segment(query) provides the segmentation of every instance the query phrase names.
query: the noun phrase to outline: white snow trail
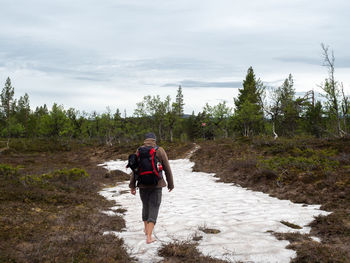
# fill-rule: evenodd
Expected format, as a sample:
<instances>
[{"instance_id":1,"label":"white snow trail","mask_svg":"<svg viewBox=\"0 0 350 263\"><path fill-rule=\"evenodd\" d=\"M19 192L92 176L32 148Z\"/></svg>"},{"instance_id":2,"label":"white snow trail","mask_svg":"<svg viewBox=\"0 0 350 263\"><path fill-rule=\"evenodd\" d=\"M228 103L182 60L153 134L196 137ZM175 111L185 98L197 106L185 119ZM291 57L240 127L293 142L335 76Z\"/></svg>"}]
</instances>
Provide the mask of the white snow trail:
<instances>
[{"instance_id":1,"label":"white snow trail","mask_svg":"<svg viewBox=\"0 0 350 263\"><path fill-rule=\"evenodd\" d=\"M104 189L100 192L105 198L116 201L117 206L111 208L112 211L104 211L111 215L115 215L113 211L121 206L127 210L124 216L126 223L125 232L106 232L105 234L114 234L124 239L127 248L130 254L134 256L141 262L156 262L163 259L157 255L157 251L162 244L176 240L187 240L196 234L202 235L203 239L199 241L199 249L203 254L230 261L257 262L289 262L296 255L295 251L284 248L290 243L286 241L279 241L268 231L309 233L310 229L307 225L318 215L326 215L330 213L320 210L320 205L308 205L296 204L289 201L273 198L264 193L251 191L238 186L220 182L211 174L192 171L193 163L187 159L171 160L170 162L174 177L175 189L169 193L164 187L162 202L157 223L154 232L159 241L146 245L141 216L142 207L139 195L123 194L128 189L128 182L122 183L114 187ZM126 162L118 160L102 164L106 169L125 171ZM220 230L219 234L206 234L200 231L199 227L206 227ZM291 229L280 222L285 221L304 227L299 230Z\"/></svg>"}]
</instances>

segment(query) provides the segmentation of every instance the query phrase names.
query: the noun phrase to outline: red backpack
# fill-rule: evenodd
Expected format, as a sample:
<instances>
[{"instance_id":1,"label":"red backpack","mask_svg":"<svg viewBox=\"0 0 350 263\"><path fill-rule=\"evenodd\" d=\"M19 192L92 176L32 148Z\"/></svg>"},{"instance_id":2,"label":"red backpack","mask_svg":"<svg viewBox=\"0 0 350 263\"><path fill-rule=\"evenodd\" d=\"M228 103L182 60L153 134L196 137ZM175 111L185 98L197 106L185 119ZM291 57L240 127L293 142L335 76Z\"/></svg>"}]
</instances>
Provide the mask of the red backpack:
<instances>
[{"instance_id":1,"label":"red backpack","mask_svg":"<svg viewBox=\"0 0 350 263\"><path fill-rule=\"evenodd\" d=\"M136 177L137 183L138 181L137 186L140 184L145 185L157 185L159 180L162 178L162 168L158 161L156 154L157 150L158 150L158 146L154 147L150 146L143 146L138 149L137 157L138 163L137 175Z\"/></svg>"}]
</instances>

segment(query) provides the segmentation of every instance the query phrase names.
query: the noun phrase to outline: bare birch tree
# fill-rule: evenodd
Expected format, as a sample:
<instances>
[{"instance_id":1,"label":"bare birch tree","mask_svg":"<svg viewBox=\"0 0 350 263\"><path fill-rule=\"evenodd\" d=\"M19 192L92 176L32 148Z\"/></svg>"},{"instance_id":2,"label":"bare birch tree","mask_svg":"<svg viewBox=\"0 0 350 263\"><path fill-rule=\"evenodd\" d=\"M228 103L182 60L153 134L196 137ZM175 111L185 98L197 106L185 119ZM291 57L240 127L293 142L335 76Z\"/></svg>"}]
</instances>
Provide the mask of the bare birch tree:
<instances>
[{"instance_id":1,"label":"bare birch tree","mask_svg":"<svg viewBox=\"0 0 350 263\"><path fill-rule=\"evenodd\" d=\"M343 124L343 128L346 133L347 133L347 120L350 108L349 101L349 97L345 95L343 83L341 83L341 87L342 99L342 106Z\"/></svg>"},{"instance_id":2,"label":"bare birch tree","mask_svg":"<svg viewBox=\"0 0 350 263\"><path fill-rule=\"evenodd\" d=\"M340 117L339 106L339 94L340 96L339 83L335 79L334 72L335 74L335 59L333 51L329 52L329 47L322 43L321 45L323 58L323 66L327 67L328 71L328 77L325 82L321 87L325 93L326 96L330 114L334 114L336 118L336 127L337 135L341 137L346 133L341 129Z\"/></svg>"}]
</instances>

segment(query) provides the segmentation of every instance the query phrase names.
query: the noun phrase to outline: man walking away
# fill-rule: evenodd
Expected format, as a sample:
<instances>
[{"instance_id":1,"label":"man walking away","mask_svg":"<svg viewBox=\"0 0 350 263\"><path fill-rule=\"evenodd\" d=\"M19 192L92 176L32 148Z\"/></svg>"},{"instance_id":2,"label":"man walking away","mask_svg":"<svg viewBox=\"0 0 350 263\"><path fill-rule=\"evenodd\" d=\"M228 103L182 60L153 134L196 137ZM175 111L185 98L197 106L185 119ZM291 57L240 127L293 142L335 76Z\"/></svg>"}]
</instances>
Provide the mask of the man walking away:
<instances>
[{"instance_id":1,"label":"man walking away","mask_svg":"<svg viewBox=\"0 0 350 263\"><path fill-rule=\"evenodd\" d=\"M162 197L162 188L167 186L169 192L173 190L174 186L173 178L167 155L164 149L156 145L156 137L154 133L147 133L145 136L144 145L139 148L136 153L139 161L138 171L131 176L130 182L129 186L131 190L131 194L136 195L136 187L138 187L140 191L140 197L142 201L142 219L144 223L144 231L147 237L146 241L147 245L157 240L152 237L152 233L157 220L160 205ZM166 182L163 177L161 169L165 172ZM148 161L150 169L144 168L143 166L147 166ZM143 158L142 156L146 156L148 158ZM154 154L156 158L153 158Z\"/></svg>"}]
</instances>

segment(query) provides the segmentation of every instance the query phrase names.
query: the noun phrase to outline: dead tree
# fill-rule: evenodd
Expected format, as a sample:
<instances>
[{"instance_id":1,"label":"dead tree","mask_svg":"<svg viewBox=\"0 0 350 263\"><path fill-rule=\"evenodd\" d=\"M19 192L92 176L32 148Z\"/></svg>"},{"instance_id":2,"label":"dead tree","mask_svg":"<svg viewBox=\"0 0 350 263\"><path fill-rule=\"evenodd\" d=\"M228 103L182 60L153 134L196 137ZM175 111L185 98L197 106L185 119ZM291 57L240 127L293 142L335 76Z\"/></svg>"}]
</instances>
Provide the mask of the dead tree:
<instances>
[{"instance_id":1,"label":"dead tree","mask_svg":"<svg viewBox=\"0 0 350 263\"><path fill-rule=\"evenodd\" d=\"M261 102L260 103L262 106L262 108L269 117L270 115L272 122L272 132L274 136L274 140L276 140L278 138L278 134L276 132L276 122L277 118L280 113L281 105L281 101L280 97L278 93L278 90L274 89L273 89L271 95L270 93L270 98L271 104L267 103L266 101L264 102L263 96L259 97L261 98Z\"/></svg>"},{"instance_id":2,"label":"dead tree","mask_svg":"<svg viewBox=\"0 0 350 263\"><path fill-rule=\"evenodd\" d=\"M349 97L345 95L344 90L343 83L341 83L342 101L342 106L343 120L344 130L347 134L347 117L349 113L349 106L350 108L349 101Z\"/></svg>"},{"instance_id":3,"label":"dead tree","mask_svg":"<svg viewBox=\"0 0 350 263\"><path fill-rule=\"evenodd\" d=\"M324 60L323 62L323 66L327 67L328 71L328 79L326 79L325 83L321 87L326 94L326 99L327 97L330 109L331 110L332 110L336 116L337 126L337 132L338 136L342 137L346 134L345 133L341 128L340 120L339 107L339 89L337 81L336 82L334 74L335 70L335 61L334 54L333 50L330 55L329 52L329 47L324 45L323 43L321 45L323 58Z\"/></svg>"},{"instance_id":4,"label":"dead tree","mask_svg":"<svg viewBox=\"0 0 350 263\"><path fill-rule=\"evenodd\" d=\"M310 96L311 98L312 107L315 107L315 97L314 90L309 90L311 91L306 92L303 98L303 100L310 100Z\"/></svg>"}]
</instances>

